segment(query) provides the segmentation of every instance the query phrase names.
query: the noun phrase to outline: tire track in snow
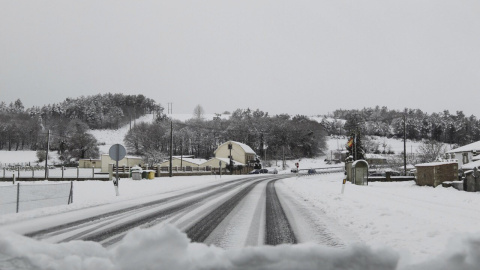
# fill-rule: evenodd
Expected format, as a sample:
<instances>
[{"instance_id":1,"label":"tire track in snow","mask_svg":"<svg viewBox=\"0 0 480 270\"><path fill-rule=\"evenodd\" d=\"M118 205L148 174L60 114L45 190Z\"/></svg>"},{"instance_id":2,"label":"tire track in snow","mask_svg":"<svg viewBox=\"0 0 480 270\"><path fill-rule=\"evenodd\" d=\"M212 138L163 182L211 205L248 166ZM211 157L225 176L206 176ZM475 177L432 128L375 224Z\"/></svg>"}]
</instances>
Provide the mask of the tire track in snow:
<instances>
[{"instance_id":1,"label":"tire track in snow","mask_svg":"<svg viewBox=\"0 0 480 270\"><path fill-rule=\"evenodd\" d=\"M297 243L297 240L283 208L278 197L275 187L275 182L280 179L276 179L271 181L267 184L266 191L266 233L265 244L270 245L276 245L288 243L293 244Z\"/></svg>"},{"instance_id":2,"label":"tire track in snow","mask_svg":"<svg viewBox=\"0 0 480 270\"><path fill-rule=\"evenodd\" d=\"M215 229L225 218L239 203L254 187L262 181L264 181L264 179L255 182L249 185L241 190L232 197L223 203L188 229L185 231L192 242L203 242Z\"/></svg>"}]
</instances>

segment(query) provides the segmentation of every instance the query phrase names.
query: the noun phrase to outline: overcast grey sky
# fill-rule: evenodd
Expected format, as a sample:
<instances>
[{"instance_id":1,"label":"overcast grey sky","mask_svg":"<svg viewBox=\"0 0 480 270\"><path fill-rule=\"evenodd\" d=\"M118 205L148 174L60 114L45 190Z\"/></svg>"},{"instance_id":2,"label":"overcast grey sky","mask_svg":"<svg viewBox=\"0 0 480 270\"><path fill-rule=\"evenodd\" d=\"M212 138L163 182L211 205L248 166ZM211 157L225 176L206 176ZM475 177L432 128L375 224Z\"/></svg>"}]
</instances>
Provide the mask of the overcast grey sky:
<instances>
[{"instance_id":1,"label":"overcast grey sky","mask_svg":"<svg viewBox=\"0 0 480 270\"><path fill-rule=\"evenodd\" d=\"M447 109L452 113L458 110L480 117L480 1L448 0L357 0L345 1L339 0L287 1L279 0L151 1L24 1L0 0L0 101L11 102L19 97L27 107L59 102L68 97L106 93L144 94L165 106L172 101L174 113L192 113L195 105L201 104L208 113L244 108L259 109L275 114L280 113L315 115L327 113L339 108L348 109L381 105L392 109L419 108L428 112L437 112Z\"/></svg>"}]
</instances>

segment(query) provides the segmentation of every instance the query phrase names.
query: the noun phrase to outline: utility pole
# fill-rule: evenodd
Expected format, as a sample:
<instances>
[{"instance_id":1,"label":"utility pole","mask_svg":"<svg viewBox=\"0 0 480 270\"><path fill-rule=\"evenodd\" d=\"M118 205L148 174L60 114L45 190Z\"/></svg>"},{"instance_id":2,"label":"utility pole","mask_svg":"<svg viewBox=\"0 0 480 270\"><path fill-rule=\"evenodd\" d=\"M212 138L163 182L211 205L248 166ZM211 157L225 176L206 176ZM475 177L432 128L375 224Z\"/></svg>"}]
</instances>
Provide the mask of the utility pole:
<instances>
[{"instance_id":1,"label":"utility pole","mask_svg":"<svg viewBox=\"0 0 480 270\"><path fill-rule=\"evenodd\" d=\"M173 175L172 171L173 165L172 167L173 153L173 121L171 121L171 127L170 144L170 152L169 169L169 177L172 177Z\"/></svg>"},{"instance_id":2,"label":"utility pole","mask_svg":"<svg viewBox=\"0 0 480 270\"><path fill-rule=\"evenodd\" d=\"M404 118L404 176L408 175L407 174L406 161L406 117L407 109L405 109Z\"/></svg>"},{"instance_id":3,"label":"utility pole","mask_svg":"<svg viewBox=\"0 0 480 270\"><path fill-rule=\"evenodd\" d=\"M285 170L285 155L284 146L282 146L283 158L282 169Z\"/></svg>"},{"instance_id":4,"label":"utility pole","mask_svg":"<svg viewBox=\"0 0 480 270\"><path fill-rule=\"evenodd\" d=\"M229 155L230 161L230 167L231 175L233 175L233 169L232 154L232 143L229 143L228 148L230 151L230 157Z\"/></svg>"},{"instance_id":5,"label":"utility pole","mask_svg":"<svg viewBox=\"0 0 480 270\"><path fill-rule=\"evenodd\" d=\"M181 147L181 166L180 166L183 170L183 140L182 138Z\"/></svg>"},{"instance_id":6,"label":"utility pole","mask_svg":"<svg viewBox=\"0 0 480 270\"><path fill-rule=\"evenodd\" d=\"M48 177L48 158L49 148L49 144L50 130L48 130L47 135L47 146L45 160L45 179L49 178Z\"/></svg>"}]
</instances>

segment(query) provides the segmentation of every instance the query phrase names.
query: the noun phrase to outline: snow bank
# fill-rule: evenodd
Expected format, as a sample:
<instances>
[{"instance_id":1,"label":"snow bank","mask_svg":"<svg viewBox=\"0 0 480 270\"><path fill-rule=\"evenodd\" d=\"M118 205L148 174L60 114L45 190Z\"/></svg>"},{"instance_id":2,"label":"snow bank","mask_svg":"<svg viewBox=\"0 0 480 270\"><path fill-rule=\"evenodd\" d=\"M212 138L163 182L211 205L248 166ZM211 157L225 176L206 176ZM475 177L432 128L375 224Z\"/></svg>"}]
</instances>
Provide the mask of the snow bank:
<instances>
[{"instance_id":1,"label":"snow bank","mask_svg":"<svg viewBox=\"0 0 480 270\"><path fill-rule=\"evenodd\" d=\"M216 247L197 243L191 243L185 234L171 225L146 229L136 229L127 234L117 247L111 250L107 250L98 243L78 241L56 244L42 242L9 232L0 232L0 269L99 269L105 270L112 269L128 270L157 269L308 269L375 269L383 270L394 269L477 269L480 264L480 237L455 241L451 253L422 264L398 267L399 255L390 249L384 249L374 250L367 246L357 245L344 249L332 248L311 244L252 247L227 251Z\"/></svg>"}]
</instances>

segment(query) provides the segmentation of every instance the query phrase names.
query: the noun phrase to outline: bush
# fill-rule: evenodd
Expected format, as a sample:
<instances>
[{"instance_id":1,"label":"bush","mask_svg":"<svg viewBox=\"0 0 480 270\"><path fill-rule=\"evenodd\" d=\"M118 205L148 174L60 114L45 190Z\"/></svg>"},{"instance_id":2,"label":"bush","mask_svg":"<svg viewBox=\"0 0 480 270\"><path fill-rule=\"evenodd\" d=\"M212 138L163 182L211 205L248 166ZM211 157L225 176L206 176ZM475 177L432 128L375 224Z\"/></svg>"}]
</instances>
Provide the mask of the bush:
<instances>
[{"instance_id":1,"label":"bush","mask_svg":"<svg viewBox=\"0 0 480 270\"><path fill-rule=\"evenodd\" d=\"M37 150L36 152L36 156L38 160L38 162L42 162L45 161L46 153L46 151L44 150Z\"/></svg>"}]
</instances>

